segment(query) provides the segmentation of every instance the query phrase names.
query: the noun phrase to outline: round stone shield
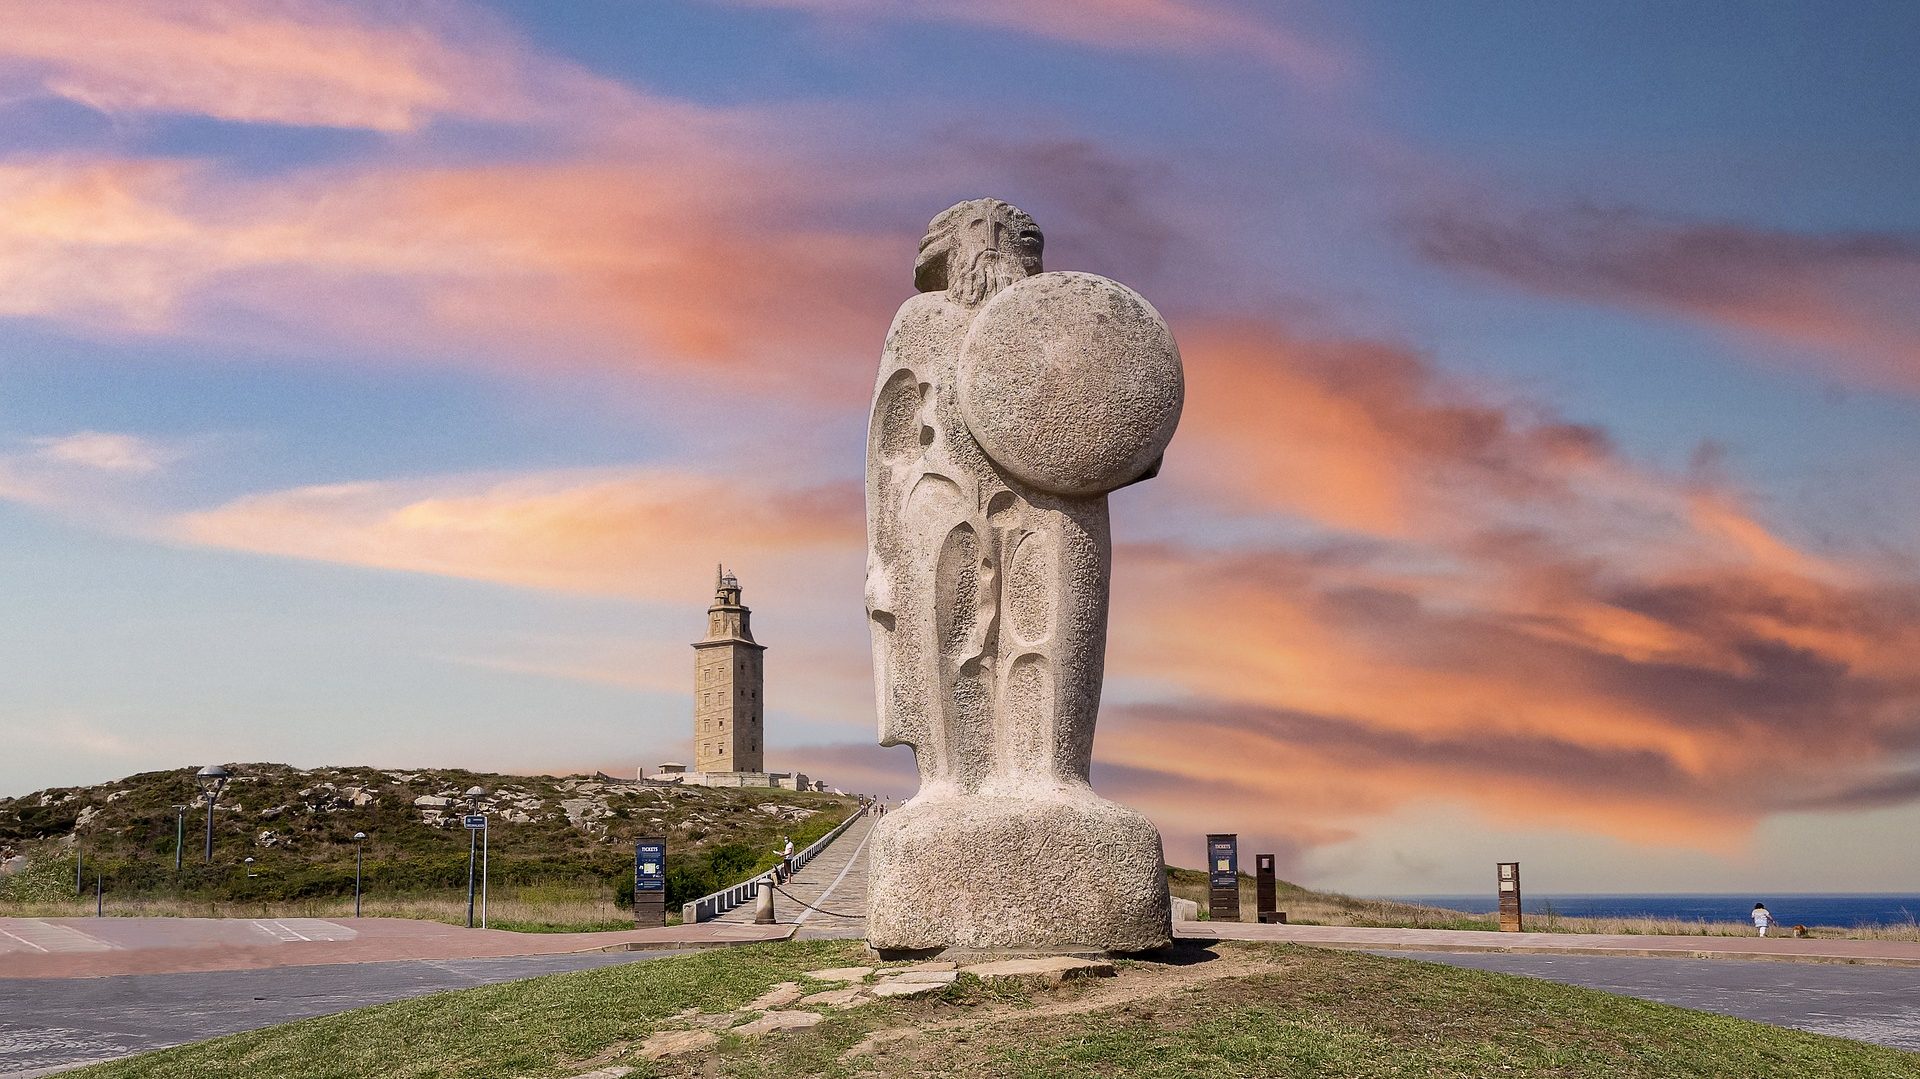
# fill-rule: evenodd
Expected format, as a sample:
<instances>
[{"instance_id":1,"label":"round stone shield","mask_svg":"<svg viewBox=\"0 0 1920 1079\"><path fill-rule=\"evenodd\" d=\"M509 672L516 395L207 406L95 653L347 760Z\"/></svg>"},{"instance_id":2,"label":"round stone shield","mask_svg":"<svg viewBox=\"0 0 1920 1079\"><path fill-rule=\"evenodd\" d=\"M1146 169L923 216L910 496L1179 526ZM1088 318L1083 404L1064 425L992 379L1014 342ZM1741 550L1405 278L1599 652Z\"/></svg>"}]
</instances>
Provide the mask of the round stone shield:
<instances>
[{"instance_id":1,"label":"round stone shield","mask_svg":"<svg viewBox=\"0 0 1920 1079\"><path fill-rule=\"evenodd\" d=\"M1049 272L1029 277L999 292L980 310L969 331L958 362L958 401L967 429L994 462L1023 483L1057 494L1082 497L1107 492L1142 478L1164 452L1177 425L1185 395L1180 355L1169 328L1155 309L1136 292L1110 279L1080 272Z\"/></svg>"}]
</instances>

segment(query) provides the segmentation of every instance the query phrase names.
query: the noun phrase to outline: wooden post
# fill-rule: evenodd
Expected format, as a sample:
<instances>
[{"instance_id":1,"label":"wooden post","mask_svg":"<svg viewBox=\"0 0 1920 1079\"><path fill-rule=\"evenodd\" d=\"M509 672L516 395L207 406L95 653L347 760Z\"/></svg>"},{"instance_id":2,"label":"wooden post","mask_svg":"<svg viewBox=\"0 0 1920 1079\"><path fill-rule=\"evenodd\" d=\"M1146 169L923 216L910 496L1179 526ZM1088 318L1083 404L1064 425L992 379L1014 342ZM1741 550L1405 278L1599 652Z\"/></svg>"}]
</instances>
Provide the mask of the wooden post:
<instances>
[{"instance_id":1,"label":"wooden post","mask_svg":"<svg viewBox=\"0 0 1920 1079\"><path fill-rule=\"evenodd\" d=\"M1501 932L1524 932L1518 862L1498 862L1498 907L1499 927Z\"/></svg>"}]
</instances>

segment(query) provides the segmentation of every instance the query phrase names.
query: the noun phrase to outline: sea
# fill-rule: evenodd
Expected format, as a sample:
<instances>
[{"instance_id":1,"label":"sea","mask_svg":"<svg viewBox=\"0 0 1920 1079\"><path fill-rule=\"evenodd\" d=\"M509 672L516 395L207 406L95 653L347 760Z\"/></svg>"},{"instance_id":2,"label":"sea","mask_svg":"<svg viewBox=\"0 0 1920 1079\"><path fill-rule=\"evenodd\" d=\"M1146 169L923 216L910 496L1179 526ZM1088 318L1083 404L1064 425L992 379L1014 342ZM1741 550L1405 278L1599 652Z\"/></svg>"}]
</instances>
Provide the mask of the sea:
<instances>
[{"instance_id":1,"label":"sea","mask_svg":"<svg viewBox=\"0 0 1920 1079\"><path fill-rule=\"evenodd\" d=\"M1920 895L1904 893L1661 894L1551 894L1523 893L1523 912L1529 915L1545 915L1549 909L1557 915L1573 917L1644 917L1721 922L1747 922L1754 902L1764 902L1778 926L1799 924L1847 927L1869 925L1908 925L1920 919ZM1490 893L1477 895L1436 895L1383 897L1403 902L1448 908L1473 913L1491 913L1497 910L1497 898Z\"/></svg>"}]
</instances>

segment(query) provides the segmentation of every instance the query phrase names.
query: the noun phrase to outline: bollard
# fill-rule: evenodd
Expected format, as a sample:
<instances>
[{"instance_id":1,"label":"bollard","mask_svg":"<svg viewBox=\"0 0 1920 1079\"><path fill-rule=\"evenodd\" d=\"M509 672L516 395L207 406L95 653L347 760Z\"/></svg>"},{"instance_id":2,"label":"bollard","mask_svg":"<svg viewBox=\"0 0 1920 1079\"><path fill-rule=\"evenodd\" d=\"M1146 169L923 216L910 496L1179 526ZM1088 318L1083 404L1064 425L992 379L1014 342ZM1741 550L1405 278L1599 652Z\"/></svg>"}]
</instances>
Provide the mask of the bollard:
<instances>
[{"instance_id":1,"label":"bollard","mask_svg":"<svg viewBox=\"0 0 1920 1079\"><path fill-rule=\"evenodd\" d=\"M773 891L774 885L770 879L763 879L760 883L756 903L754 924L776 924L774 909Z\"/></svg>"}]
</instances>

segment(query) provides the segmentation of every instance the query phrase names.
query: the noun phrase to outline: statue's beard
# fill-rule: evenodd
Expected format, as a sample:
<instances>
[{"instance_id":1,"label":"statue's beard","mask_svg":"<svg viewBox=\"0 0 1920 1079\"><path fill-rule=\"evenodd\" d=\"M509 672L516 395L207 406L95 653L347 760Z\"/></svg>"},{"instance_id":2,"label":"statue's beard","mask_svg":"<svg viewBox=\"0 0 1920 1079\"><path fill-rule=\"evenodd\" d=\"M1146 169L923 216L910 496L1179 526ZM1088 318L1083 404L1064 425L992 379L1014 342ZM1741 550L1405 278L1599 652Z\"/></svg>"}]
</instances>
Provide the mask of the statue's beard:
<instances>
[{"instance_id":1,"label":"statue's beard","mask_svg":"<svg viewBox=\"0 0 1920 1079\"><path fill-rule=\"evenodd\" d=\"M1003 289L1023 279L1027 274L1021 260L1008 252L994 248L981 248L974 253L965 266L952 273L948 289L949 296L964 306L977 306Z\"/></svg>"}]
</instances>

